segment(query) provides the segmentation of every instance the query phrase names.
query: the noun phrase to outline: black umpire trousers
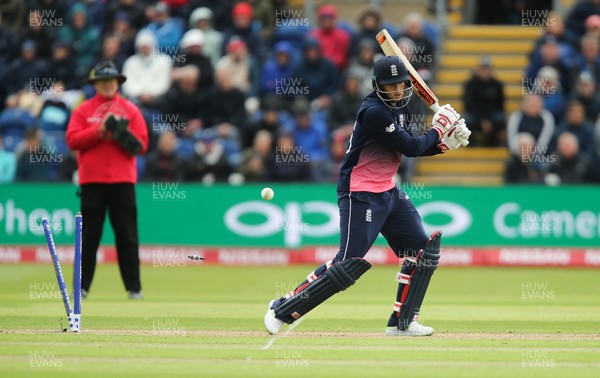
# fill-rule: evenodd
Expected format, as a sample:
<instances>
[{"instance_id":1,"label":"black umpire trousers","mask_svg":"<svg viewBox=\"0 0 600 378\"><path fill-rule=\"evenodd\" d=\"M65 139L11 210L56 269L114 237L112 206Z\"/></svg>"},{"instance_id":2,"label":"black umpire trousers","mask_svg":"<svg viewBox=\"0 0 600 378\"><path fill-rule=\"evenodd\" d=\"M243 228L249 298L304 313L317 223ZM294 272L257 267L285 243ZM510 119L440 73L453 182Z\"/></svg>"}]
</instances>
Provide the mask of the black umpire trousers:
<instances>
[{"instance_id":1,"label":"black umpire trousers","mask_svg":"<svg viewBox=\"0 0 600 378\"><path fill-rule=\"evenodd\" d=\"M81 209L84 222L82 244L82 289L89 291L93 278L96 266L97 252L102 235L105 218L107 211L114 233L120 273L124 284L127 291L139 292L141 288L140 275L139 246L137 220L137 209L134 183L123 183L107 184L93 183L81 185Z\"/></svg>"}]
</instances>

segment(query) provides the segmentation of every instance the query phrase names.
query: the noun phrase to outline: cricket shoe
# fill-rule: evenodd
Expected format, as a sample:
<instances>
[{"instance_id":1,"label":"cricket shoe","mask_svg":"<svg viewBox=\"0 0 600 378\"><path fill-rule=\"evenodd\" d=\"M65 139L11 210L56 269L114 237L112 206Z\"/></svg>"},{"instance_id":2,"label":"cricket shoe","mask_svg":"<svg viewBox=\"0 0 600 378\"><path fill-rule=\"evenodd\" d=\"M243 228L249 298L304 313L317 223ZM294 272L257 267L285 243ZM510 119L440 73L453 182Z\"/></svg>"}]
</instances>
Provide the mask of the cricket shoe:
<instances>
[{"instance_id":1,"label":"cricket shoe","mask_svg":"<svg viewBox=\"0 0 600 378\"><path fill-rule=\"evenodd\" d=\"M422 336L429 336L433 334L434 330L432 327L424 326L420 324L416 321L412 321L406 329L407 330L401 330L396 327L386 327L386 335L393 336L411 336L415 337Z\"/></svg>"},{"instance_id":2,"label":"cricket shoe","mask_svg":"<svg viewBox=\"0 0 600 378\"><path fill-rule=\"evenodd\" d=\"M268 310L266 313L264 318L264 322L266 329L270 334L274 335L278 333L280 329L284 322L276 318L274 309L271 307L276 300L269 301Z\"/></svg>"},{"instance_id":3,"label":"cricket shoe","mask_svg":"<svg viewBox=\"0 0 600 378\"><path fill-rule=\"evenodd\" d=\"M128 291L128 299L136 300L140 300L144 298L143 297L142 291Z\"/></svg>"}]
</instances>

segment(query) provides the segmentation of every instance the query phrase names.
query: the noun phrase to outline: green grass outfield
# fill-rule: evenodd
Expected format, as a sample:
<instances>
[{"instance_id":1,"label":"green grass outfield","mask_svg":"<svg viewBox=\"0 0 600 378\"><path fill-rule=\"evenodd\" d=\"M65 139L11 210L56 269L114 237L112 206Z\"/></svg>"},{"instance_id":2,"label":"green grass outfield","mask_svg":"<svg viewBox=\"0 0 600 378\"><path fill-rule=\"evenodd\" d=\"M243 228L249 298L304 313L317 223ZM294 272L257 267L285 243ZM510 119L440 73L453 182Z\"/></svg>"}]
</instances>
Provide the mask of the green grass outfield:
<instances>
[{"instance_id":1,"label":"green grass outfield","mask_svg":"<svg viewBox=\"0 0 600 378\"><path fill-rule=\"evenodd\" d=\"M143 266L144 301L126 300L116 265L99 266L90 297L83 304L82 334L60 333L59 319L65 316L51 265L0 265L0 377L172 377L179 376L212 377L351 377L596 377L600 376L600 274L599 270L462 268L443 268L436 271L420 320L438 330L433 336L424 338L385 337L383 333L396 291L394 267L374 267L354 286L312 312L290 333L275 340L267 350L262 349L273 339L263 329L262 319L269 299L307 275L313 267L254 268L205 266L190 262L184 267L159 268ZM71 270L65 267L64 271L70 286Z\"/></svg>"}]
</instances>

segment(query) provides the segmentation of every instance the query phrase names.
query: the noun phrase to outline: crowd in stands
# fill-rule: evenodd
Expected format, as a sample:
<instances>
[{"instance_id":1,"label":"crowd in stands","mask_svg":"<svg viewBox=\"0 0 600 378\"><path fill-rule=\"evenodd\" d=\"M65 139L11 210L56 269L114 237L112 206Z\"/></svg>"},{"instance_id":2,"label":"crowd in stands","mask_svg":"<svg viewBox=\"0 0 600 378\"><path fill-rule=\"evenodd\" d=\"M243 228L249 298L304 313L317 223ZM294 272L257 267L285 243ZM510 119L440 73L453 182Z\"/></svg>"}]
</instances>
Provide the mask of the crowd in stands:
<instances>
[{"instance_id":1,"label":"crowd in stands","mask_svg":"<svg viewBox=\"0 0 600 378\"><path fill-rule=\"evenodd\" d=\"M380 52L374 37L385 26L425 80L433 80L441 33L438 27L417 13L406 14L400 24L386 24L380 10L366 5L357 10L356 20L341 20L334 5L317 7L314 24L303 11L290 8L286 0L215 1L211 0L4 0L0 6L0 182L27 181L73 181L77 175L76 155L67 149L64 136L72 110L95 92L85 79L96 62L111 59L127 78L120 92L141 108L150 134L150 146L146 155L138 157L138 176L141 181L251 182L265 180L335 182L353 126L355 114L364 96L371 91L372 67ZM507 171L508 182L543 182L549 174L570 170L567 182L598 181L591 169L600 152L600 131L593 132L600 107L597 88L600 83L599 35L600 31L600 7L597 0L585 0L596 7L574 6L564 23L559 15L550 14L557 20L536 43L526 75L528 85L521 112L505 115L502 85L494 79L490 63L483 61L469 84L465 104L469 126L479 134L474 145L508 145L517 157ZM552 164L526 164L520 155L526 143L533 145L532 155L558 156ZM425 111L415 95L410 105L416 113ZM585 172L576 178L572 171ZM575 136L562 138L563 133Z\"/></svg>"}]
</instances>

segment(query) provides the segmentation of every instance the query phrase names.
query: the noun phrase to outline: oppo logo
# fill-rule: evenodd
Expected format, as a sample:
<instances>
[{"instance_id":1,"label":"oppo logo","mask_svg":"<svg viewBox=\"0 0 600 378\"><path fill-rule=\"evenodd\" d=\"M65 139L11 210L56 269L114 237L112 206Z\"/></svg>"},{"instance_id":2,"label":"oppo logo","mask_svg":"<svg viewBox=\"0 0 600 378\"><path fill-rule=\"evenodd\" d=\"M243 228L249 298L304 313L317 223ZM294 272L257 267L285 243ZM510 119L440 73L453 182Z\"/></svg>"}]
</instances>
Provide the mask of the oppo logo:
<instances>
[{"instance_id":1,"label":"oppo logo","mask_svg":"<svg viewBox=\"0 0 600 378\"><path fill-rule=\"evenodd\" d=\"M299 246L302 242L302 237L307 236L315 238L333 237L339 233L339 211L337 205L326 201L289 202L282 208L276 205L262 201L249 201L237 204L228 209L224 217L224 223L229 230L238 235L254 238L267 237L283 232L284 244L288 247ZM418 210L422 216L425 229L429 232L439 228L443 230L444 235L450 237L459 235L467 230L471 226L472 216L467 209L455 203L443 201L436 201L419 206ZM425 220L428 215L443 214L449 216L450 220L447 224L428 224ZM325 216L325 222L318 224L310 224L305 222L303 217L308 214L320 214ZM243 221L244 218L252 214L262 216L265 220L260 223L250 224Z\"/></svg>"}]
</instances>

